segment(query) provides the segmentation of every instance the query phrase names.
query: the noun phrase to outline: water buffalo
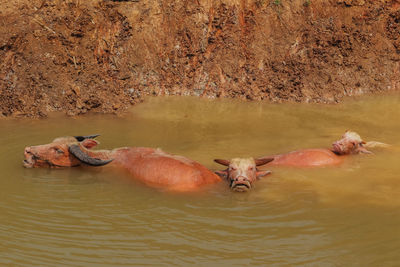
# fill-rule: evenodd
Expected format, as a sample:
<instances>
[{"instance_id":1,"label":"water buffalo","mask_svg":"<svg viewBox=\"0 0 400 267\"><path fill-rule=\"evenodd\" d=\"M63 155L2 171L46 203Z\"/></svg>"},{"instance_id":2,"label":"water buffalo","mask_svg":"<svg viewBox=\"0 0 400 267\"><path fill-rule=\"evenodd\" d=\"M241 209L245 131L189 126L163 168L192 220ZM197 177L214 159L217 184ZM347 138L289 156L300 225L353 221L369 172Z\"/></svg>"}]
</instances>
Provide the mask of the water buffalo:
<instances>
[{"instance_id":1,"label":"water buffalo","mask_svg":"<svg viewBox=\"0 0 400 267\"><path fill-rule=\"evenodd\" d=\"M306 167L338 165L343 162L344 156L348 155L364 153L367 154L374 154L366 148L379 147L385 147L389 145L375 141L367 142L363 141L357 133L347 130L340 140L333 143L331 149L305 149L277 155L267 156L265 158L273 157L274 161L270 165L279 166Z\"/></svg>"},{"instance_id":2,"label":"water buffalo","mask_svg":"<svg viewBox=\"0 0 400 267\"><path fill-rule=\"evenodd\" d=\"M254 182L258 179L271 173L270 171L259 171L256 167L264 165L274 160L273 158L254 159L252 158L235 158L231 160L217 159L213 160L219 164L229 167L225 170L215 172L219 175L227 179L229 183L232 190L238 192L245 192L249 190L254 187Z\"/></svg>"},{"instance_id":3,"label":"water buffalo","mask_svg":"<svg viewBox=\"0 0 400 267\"><path fill-rule=\"evenodd\" d=\"M80 166L78 165L100 166L107 165L127 170L133 178L141 181L147 185L174 191L190 191L195 190L204 185L216 183L222 180L220 177L202 165L185 157L169 154L159 149L139 147L131 147L119 148L111 150L90 150L99 143L93 139L99 135L86 136L66 137L56 138L51 144L27 147L25 149L25 159L23 163L26 168L37 167L50 167L54 168Z\"/></svg>"}]
</instances>

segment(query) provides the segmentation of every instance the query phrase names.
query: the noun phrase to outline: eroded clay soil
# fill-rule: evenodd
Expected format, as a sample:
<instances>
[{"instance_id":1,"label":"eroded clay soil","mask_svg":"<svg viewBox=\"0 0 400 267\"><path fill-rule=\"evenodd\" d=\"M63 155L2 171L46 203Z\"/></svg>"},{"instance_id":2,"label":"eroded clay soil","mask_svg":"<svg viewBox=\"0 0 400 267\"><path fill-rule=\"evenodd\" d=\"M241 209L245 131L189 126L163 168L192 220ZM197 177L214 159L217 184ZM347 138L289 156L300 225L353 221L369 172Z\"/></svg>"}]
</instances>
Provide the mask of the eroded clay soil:
<instances>
[{"instance_id":1,"label":"eroded clay soil","mask_svg":"<svg viewBox=\"0 0 400 267\"><path fill-rule=\"evenodd\" d=\"M371 0L214 0L145 0L124 1L74 0L25 0L9 1L1 0L0 17L0 116L42 117L53 111L62 111L70 115L82 114L89 111L107 113L121 113L133 104L140 102L147 95L192 95L208 97L230 97L254 100L320 102L334 103L340 101L343 96L399 89L400 49L400 5L399 1Z\"/></svg>"}]
</instances>

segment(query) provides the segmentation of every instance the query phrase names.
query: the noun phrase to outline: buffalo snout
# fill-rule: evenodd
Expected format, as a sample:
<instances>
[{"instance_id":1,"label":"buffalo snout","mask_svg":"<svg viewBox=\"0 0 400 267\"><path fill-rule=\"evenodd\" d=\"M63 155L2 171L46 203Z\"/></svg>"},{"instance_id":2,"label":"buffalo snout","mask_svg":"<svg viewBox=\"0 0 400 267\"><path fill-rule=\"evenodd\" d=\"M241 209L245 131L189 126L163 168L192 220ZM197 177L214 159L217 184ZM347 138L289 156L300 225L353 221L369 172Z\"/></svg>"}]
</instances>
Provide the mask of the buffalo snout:
<instances>
[{"instance_id":1,"label":"buffalo snout","mask_svg":"<svg viewBox=\"0 0 400 267\"><path fill-rule=\"evenodd\" d=\"M231 181L231 189L234 191L241 192L245 192L252 188L252 184L251 180L247 177L243 176L237 176L239 177L234 177Z\"/></svg>"},{"instance_id":2,"label":"buffalo snout","mask_svg":"<svg viewBox=\"0 0 400 267\"><path fill-rule=\"evenodd\" d=\"M31 147L25 147L24 152L25 160L24 158L23 164L26 168L30 168L33 167L36 161L36 159L35 155L34 155Z\"/></svg>"},{"instance_id":3,"label":"buffalo snout","mask_svg":"<svg viewBox=\"0 0 400 267\"><path fill-rule=\"evenodd\" d=\"M337 142L332 143L333 151L339 154L343 151L342 144L340 142L336 141Z\"/></svg>"}]
</instances>

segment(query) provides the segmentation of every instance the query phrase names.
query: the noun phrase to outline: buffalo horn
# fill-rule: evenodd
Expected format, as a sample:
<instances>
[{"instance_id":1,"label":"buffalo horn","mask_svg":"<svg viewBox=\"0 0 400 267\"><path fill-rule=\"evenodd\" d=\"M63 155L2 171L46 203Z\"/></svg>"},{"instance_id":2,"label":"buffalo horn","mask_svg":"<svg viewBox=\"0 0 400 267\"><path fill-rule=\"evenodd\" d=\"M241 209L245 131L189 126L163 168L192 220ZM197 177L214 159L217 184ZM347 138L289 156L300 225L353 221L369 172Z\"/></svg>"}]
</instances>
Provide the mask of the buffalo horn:
<instances>
[{"instance_id":1,"label":"buffalo horn","mask_svg":"<svg viewBox=\"0 0 400 267\"><path fill-rule=\"evenodd\" d=\"M82 162L89 165L94 166L102 166L107 164L114 160L112 159L108 160L104 160L96 158L91 157L87 154L81 150L80 146L76 144L69 146L69 152L72 154Z\"/></svg>"},{"instance_id":2,"label":"buffalo horn","mask_svg":"<svg viewBox=\"0 0 400 267\"><path fill-rule=\"evenodd\" d=\"M82 136L74 136L75 139L80 142L84 141L86 139L93 139L99 136L99 134L94 134L96 135Z\"/></svg>"},{"instance_id":3,"label":"buffalo horn","mask_svg":"<svg viewBox=\"0 0 400 267\"><path fill-rule=\"evenodd\" d=\"M230 161L229 160L219 159L214 159L215 162L225 166L229 166L230 165Z\"/></svg>"},{"instance_id":4,"label":"buffalo horn","mask_svg":"<svg viewBox=\"0 0 400 267\"><path fill-rule=\"evenodd\" d=\"M272 158L265 158L255 159L255 162L256 166L261 166L266 164L274 160L273 156Z\"/></svg>"}]
</instances>

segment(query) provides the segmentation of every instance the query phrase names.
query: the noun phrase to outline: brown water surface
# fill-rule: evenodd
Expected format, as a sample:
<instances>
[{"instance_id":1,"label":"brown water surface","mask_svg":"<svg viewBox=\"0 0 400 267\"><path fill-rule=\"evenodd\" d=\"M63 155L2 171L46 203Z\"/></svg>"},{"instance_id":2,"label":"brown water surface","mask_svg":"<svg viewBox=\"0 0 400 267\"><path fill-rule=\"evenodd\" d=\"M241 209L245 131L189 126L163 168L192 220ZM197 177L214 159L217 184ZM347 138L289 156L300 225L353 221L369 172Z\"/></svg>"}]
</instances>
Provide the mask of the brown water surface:
<instances>
[{"instance_id":1,"label":"brown water surface","mask_svg":"<svg viewBox=\"0 0 400 267\"><path fill-rule=\"evenodd\" d=\"M204 100L196 98L154 98L133 108L131 114L123 118L108 116L90 116L75 118L55 117L40 121L20 120L1 120L0 144L0 266L51 266L214 265L323 266L400 266L400 162L400 98L397 94L354 100L338 105L248 103L224 100ZM230 192L226 184L222 183L195 194L173 194L152 189L109 172L91 168L49 169L23 169L22 164L24 146L48 143L57 136L101 133L101 148L111 148L123 146L140 146L161 147L166 151L190 157L213 169L221 169L212 159L242 156L260 156L305 148L328 147L349 128L356 131L367 141L374 140L392 144L391 149L374 149L375 155L354 156L338 167L310 169L271 168L274 174L258 182L254 192L243 194Z\"/></svg>"}]
</instances>

